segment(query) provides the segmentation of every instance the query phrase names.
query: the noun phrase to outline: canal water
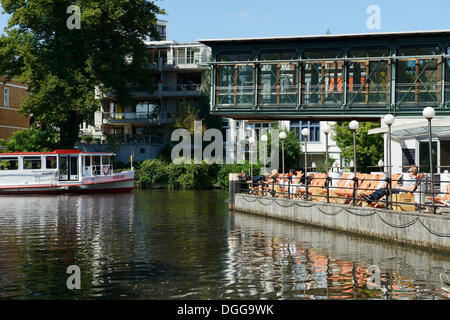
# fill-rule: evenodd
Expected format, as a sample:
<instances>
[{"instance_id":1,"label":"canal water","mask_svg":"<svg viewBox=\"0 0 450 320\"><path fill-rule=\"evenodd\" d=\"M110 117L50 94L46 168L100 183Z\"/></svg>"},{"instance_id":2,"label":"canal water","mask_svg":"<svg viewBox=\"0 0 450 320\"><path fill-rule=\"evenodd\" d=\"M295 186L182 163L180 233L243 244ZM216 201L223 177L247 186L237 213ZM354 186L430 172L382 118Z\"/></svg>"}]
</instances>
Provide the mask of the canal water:
<instances>
[{"instance_id":1,"label":"canal water","mask_svg":"<svg viewBox=\"0 0 450 320\"><path fill-rule=\"evenodd\" d=\"M279 221L237 212L229 212L226 192L216 191L137 191L127 194L0 197L0 299L449 299L439 279L439 274L450 270L450 257L443 255L386 243L368 240L328 230ZM81 289L69 290L67 286L68 267L74 265L80 268Z\"/></svg>"}]
</instances>

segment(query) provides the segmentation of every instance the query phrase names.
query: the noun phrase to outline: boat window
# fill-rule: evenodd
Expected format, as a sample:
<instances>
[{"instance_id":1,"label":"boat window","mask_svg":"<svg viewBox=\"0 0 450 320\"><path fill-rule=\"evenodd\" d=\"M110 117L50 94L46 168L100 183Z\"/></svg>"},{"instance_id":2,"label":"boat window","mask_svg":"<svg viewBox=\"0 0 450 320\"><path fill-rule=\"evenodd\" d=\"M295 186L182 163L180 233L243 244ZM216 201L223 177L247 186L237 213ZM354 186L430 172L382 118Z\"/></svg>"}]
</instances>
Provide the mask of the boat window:
<instances>
[{"instance_id":1,"label":"boat window","mask_svg":"<svg viewBox=\"0 0 450 320\"><path fill-rule=\"evenodd\" d=\"M25 170L36 169L40 169L42 168L41 157L24 157L23 160L23 167Z\"/></svg>"},{"instance_id":2,"label":"boat window","mask_svg":"<svg viewBox=\"0 0 450 320\"><path fill-rule=\"evenodd\" d=\"M0 170L18 170L18 158L16 157L4 157L0 158Z\"/></svg>"},{"instance_id":3,"label":"boat window","mask_svg":"<svg viewBox=\"0 0 450 320\"><path fill-rule=\"evenodd\" d=\"M70 174L71 176L75 176L78 175L78 157L71 157L70 160Z\"/></svg>"},{"instance_id":4,"label":"boat window","mask_svg":"<svg viewBox=\"0 0 450 320\"><path fill-rule=\"evenodd\" d=\"M46 168L49 169L56 169L57 167L57 157L55 156L47 156L46 159Z\"/></svg>"},{"instance_id":5,"label":"boat window","mask_svg":"<svg viewBox=\"0 0 450 320\"><path fill-rule=\"evenodd\" d=\"M84 156L84 161L86 162L84 162L86 167L92 166L91 165L91 157L89 156Z\"/></svg>"},{"instance_id":6,"label":"boat window","mask_svg":"<svg viewBox=\"0 0 450 320\"><path fill-rule=\"evenodd\" d=\"M102 156L102 164L105 165L109 165L110 163L110 157L108 156Z\"/></svg>"},{"instance_id":7,"label":"boat window","mask_svg":"<svg viewBox=\"0 0 450 320\"><path fill-rule=\"evenodd\" d=\"M96 175L100 175L100 156L93 156L93 164L94 174Z\"/></svg>"}]
</instances>

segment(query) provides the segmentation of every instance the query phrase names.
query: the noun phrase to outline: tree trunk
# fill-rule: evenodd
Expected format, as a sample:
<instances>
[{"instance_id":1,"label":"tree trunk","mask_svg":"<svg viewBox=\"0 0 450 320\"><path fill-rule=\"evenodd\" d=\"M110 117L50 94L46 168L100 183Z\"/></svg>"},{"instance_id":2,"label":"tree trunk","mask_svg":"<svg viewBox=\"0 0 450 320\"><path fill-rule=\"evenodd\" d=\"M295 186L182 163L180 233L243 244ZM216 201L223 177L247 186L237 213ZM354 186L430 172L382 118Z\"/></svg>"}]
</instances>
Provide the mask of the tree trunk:
<instances>
[{"instance_id":1,"label":"tree trunk","mask_svg":"<svg viewBox=\"0 0 450 320\"><path fill-rule=\"evenodd\" d=\"M60 138L59 147L62 149L73 149L79 138L79 133L80 129L81 119L75 110L70 113L69 119L63 123L60 128Z\"/></svg>"}]
</instances>

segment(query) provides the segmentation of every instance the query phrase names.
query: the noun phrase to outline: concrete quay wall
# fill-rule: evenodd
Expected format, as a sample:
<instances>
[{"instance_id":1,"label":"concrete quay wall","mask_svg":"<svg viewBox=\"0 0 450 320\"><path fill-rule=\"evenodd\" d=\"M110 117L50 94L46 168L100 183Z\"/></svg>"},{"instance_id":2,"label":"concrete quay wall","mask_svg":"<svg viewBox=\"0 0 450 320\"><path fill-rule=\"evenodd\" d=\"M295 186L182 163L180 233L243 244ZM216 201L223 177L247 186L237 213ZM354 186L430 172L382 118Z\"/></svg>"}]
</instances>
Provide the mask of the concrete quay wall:
<instances>
[{"instance_id":1,"label":"concrete quay wall","mask_svg":"<svg viewBox=\"0 0 450 320\"><path fill-rule=\"evenodd\" d=\"M230 189L230 209L289 221L318 226L384 240L388 240L429 249L450 252L450 217L412 212L400 212L396 211L330 203L305 201L280 198L264 197L239 193L235 183Z\"/></svg>"}]
</instances>

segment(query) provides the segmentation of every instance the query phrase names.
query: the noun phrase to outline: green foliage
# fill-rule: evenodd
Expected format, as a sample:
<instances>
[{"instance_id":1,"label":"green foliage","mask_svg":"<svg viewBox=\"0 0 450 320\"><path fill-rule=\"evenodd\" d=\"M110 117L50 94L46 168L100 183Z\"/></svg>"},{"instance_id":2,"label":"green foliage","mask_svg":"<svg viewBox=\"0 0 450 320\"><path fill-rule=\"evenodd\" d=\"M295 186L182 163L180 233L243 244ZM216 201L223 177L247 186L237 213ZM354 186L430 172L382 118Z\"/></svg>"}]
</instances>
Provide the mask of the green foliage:
<instances>
[{"instance_id":1,"label":"green foliage","mask_svg":"<svg viewBox=\"0 0 450 320\"><path fill-rule=\"evenodd\" d=\"M38 128L33 127L24 130L16 131L9 140L0 139L0 145L4 146L9 152L31 152L52 151L55 149L58 143L58 133L54 130L50 129L44 130Z\"/></svg>"},{"instance_id":2,"label":"green foliage","mask_svg":"<svg viewBox=\"0 0 450 320\"><path fill-rule=\"evenodd\" d=\"M151 188L159 186L163 186L169 189L200 189L210 187L216 182L219 166L214 164L210 165L204 163L200 164L179 164L169 163L156 159L143 161L136 170L136 183L139 188Z\"/></svg>"},{"instance_id":3,"label":"green foliage","mask_svg":"<svg viewBox=\"0 0 450 320\"><path fill-rule=\"evenodd\" d=\"M315 170L314 171L322 173L326 173L326 164L325 160L320 160L316 162L316 166L317 166ZM328 168L329 170L333 167L332 166L336 159L329 157L328 160ZM326 155L324 153L324 159Z\"/></svg>"},{"instance_id":4,"label":"green foliage","mask_svg":"<svg viewBox=\"0 0 450 320\"><path fill-rule=\"evenodd\" d=\"M290 131L286 131L287 137L284 142L285 164L285 170L287 173L289 169L296 169L300 160L302 154L301 149L300 141L298 136L294 132ZM280 143L280 169L282 166L282 153L281 140Z\"/></svg>"},{"instance_id":5,"label":"green foliage","mask_svg":"<svg viewBox=\"0 0 450 320\"><path fill-rule=\"evenodd\" d=\"M167 164L161 161L154 159L148 160L142 162L138 169L136 167L136 182L137 186L144 189L153 187L157 185L167 183L168 179L169 173L167 169Z\"/></svg>"},{"instance_id":6,"label":"green foliage","mask_svg":"<svg viewBox=\"0 0 450 320\"><path fill-rule=\"evenodd\" d=\"M150 60L144 41L148 35L159 36L156 28L157 14L165 14L153 1L137 0L133 1L113 0L63 0L53 1L31 0L1 0L4 11L10 16L6 32L0 40L0 73L8 78L14 78L27 84L30 95L24 100L21 111L25 115L33 114L38 123L59 129L59 147L71 148L77 142L80 124L84 121L91 121L94 113L99 107L98 102L95 98L95 87L99 88L103 95L113 92L120 105L130 105L134 103L127 83L138 84L145 90L152 91L154 85L153 80L148 75L148 67ZM71 29L66 26L70 15L65 12L70 5L78 5L81 9L81 29Z\"/></svg>"},{"instance_id":7,"label":"green foliage","mask_svg":"<svg viewBox=\"0 0 450 320\"><path fill-rule=\"evenodd\" d=\"M370 166L375 166L379 160L383 158L384 150L384 144L383 137L379 135L368 135L369 130L379 127L379 123L369 122L361 122L356 137L356 147L358 172L370 172L371 170ZM336 141L337 145L342 151L341 156L347 159L353 159L353 133L349 126L349 122L340 122L335 124L333 129L335 133L332 138Z\"/></svg>"},{"instance_id":8,"label":"green foliage","mask_svg":"<svg viewBox=\"0 0 450 320\"><path fill-rule=\"evenodd\" d=\"M245 164L226 164L222 165L220 170L218 174L217 183L221 186L225 188L228 188L229 184L229 174L232 173L243 173L250 174L250 170L251 166L247 161ZM259 163L253 165L253 176L257 176L261 174L262 169L262 165Z\"/></svg>"},{"instance_id":9,"label":"green foliage","mask_svg":"<svg viewBox=\"0 0 450 320\"><path fill-rule=\"evenodd\" d=\"M174 125L173 124L174 129L178 128L187 129L192 134L194 134L194 121L202 121L202 131L212 128L221 129L222 123L222 117L218 116L212 115L210 111L210 71L207 71L203 82L199 100L194 102L193 100L183 99L179 105L179 110L176 115Z\"/></svg>"},{"instance_id":10,"label":"green foliage","mask_svg":"<svg viewBox=\"0 0 450 320\"><path fill-rule=\"evenodd\" d=\"M295 169L297 168L302 155L301 146L299 138L294 132L285 130L278 130L281 131L285 131L287 136L284 142L285 167L286 173L291 169ZM282 143L280 138L279 140L279 166L281 171L282 165ZM267 133L268 138L267 145L271 146L271 135L270 130ZM267 156L269 160L271 156L271 148L269 146L268 148L269 151ZM273 128L277 128L275 125Z\"/></svg>"}]
</instances>

